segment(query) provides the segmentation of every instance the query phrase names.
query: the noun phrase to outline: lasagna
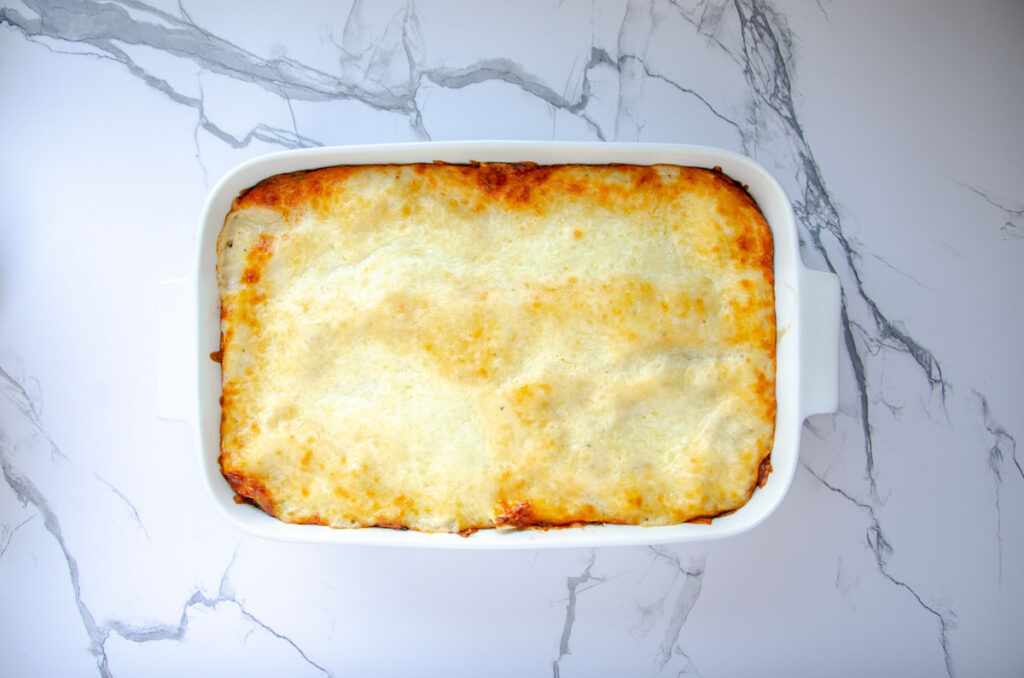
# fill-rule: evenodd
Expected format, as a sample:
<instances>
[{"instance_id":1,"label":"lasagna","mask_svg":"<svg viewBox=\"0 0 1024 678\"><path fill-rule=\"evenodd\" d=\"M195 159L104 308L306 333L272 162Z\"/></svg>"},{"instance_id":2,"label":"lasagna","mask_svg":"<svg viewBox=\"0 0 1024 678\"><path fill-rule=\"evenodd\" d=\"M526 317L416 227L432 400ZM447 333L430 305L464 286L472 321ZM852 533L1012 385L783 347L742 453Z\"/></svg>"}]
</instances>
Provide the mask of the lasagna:
<instances>
[{"instance_id":1,"label":"lasagna","mask_svg":"<svg viewBox=\"0 0 1024 678\"><path fill-rule=\"evenodd\" d=\"M480 529L567 526L606 523L652 526L707 520L741 508L769 473L775 421L775 322L772 233L752 197L722 172L674 165L425 164L342 166L272 176L237 197L217 241L221 316L222 410L219 464L238 501L248 501L282 521L345 528L384 527L467 534Z\"/></svg>"}]
</instances>

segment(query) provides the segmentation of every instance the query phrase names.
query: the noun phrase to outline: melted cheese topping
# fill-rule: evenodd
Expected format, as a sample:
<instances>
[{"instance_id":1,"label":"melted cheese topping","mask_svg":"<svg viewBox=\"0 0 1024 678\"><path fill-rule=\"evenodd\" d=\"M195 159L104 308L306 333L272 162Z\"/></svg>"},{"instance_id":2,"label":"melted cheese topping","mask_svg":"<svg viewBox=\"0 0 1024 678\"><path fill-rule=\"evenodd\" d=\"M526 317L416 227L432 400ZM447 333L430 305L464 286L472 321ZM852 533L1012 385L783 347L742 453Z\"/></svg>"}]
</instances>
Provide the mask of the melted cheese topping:
<instances>
[{"instance_id":1,"label":"melted cheese topping","mask_svg":"<svg viewBox=\"0 0 1024 678\"><path fill-rule=\"evenodd\" d=\"M677 166L431 165L340 167L272 177L237 198L218 241L222 318L223 401L221 467L235 490L282 520L345 527L378 525L432 531L465 531L489 527L609 522L655 526L715 516L745 504L766 469L774 433L775 328L771 233L752 199L729 179L712 171Z\"/></svg>"}]
</instances>

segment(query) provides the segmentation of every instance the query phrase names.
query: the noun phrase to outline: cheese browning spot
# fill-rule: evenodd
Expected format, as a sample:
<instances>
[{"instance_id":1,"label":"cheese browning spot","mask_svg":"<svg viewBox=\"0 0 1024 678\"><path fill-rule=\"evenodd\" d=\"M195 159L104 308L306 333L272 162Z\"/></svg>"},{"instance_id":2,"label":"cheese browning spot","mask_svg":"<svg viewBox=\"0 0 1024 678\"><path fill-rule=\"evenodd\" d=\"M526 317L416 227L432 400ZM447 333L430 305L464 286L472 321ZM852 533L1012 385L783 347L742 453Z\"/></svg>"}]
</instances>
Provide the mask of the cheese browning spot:
<instances>
[{"instance_id":1,"label":"cheese browning spot","mask_svg":"<svg viewBox=\"0 0 1024 678\"><path fill-rule=\"evenodd\" d=\"M501 527L523 527L535 524L538 522L534 514L532 505L530 501L526 500L518 502L511 506L501 506L501 512L495 517L495 525Z\"/></svg>"},{"instance_id":2,"label":"cheese browning spot","mask_svg":"<svg viewBox=\"0 0 1024 678\"><path fill-rule=\"evenodd\" d=\"M246 260L248 264L242 275L242 282L250 285L259 282L262 274L262 270L271 253L271 246L273 242L273 237L265 234L260 234L257 239L255 245L246 253Z\"/></svg>"}]
</instances>

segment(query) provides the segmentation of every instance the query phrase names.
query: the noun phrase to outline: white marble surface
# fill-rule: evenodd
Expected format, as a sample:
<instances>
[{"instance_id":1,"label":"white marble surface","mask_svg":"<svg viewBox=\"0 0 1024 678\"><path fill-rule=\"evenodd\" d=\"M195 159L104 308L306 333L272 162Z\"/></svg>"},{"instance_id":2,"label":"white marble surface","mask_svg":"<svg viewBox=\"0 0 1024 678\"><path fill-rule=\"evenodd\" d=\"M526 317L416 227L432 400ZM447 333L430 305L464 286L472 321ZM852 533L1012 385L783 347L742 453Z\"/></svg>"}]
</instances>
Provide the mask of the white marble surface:
<instances>
[{"instance_id":1,"label":"white marble surface","mask_svg":"<svg viewBox=\"0 0 1024 678\"><path fill-rule=\"evenodd\" d=\"M1020 675L1024 670L1024 472L1016 446L1023 419L1024 155L1024 5L1016 2L642 1L255 3L33 0L0 8L0 410L0 676L179 676L183 675L696 676ZM757 530L726 541L686 546L530 552L463 552L278 544L243 536L223 522L204 493L188 427L156 418L156 291L159 281L185 273L191 265L199 210L211 185L235 164L268 151L312 145L465 138L655 141L713 145L745 152L775 172L797 207L807 265L839 273L844 293L840 412L805 425L799 472L783 506Z\"/></svg>"}]
</instances>

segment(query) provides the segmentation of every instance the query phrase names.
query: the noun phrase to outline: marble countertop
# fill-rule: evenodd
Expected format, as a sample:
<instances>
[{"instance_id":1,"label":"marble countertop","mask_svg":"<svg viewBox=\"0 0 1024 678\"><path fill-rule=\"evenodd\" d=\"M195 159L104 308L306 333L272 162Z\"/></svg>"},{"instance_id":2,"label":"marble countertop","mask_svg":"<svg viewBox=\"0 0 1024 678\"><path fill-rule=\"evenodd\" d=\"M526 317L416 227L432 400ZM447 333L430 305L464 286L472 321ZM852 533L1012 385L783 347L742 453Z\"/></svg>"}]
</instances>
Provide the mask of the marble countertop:
<instances>
[{"instance_id":1,"label":"marble countertop","mask_svg":"<svg viewBox=\"0 0 1024 678\"><path fill-rule=\"evenodd\" d=\"M304 675L572 676L1019 675L1024 671L1024 583L1024 474L1015 441L1023 433L1024 237L1024 85L1024 6L1014 2L656 1L244 3L246 11L201 2L30 0L0 7L0 429L0 674L7 676ZM795 205L806 265L839 274L843 292L840 410L805 423L798 472L786 501L765 523L744 535L709 543L651 547L478 552L275 543L244 535L222 520L205 492L190 427L157 417L157 286L192 267L199 211L210 188L233 166L257 155L294 147L427 140L506 139L675 142L716 146L748 154L776 174Z\"/></svg>"}]
</instances>

